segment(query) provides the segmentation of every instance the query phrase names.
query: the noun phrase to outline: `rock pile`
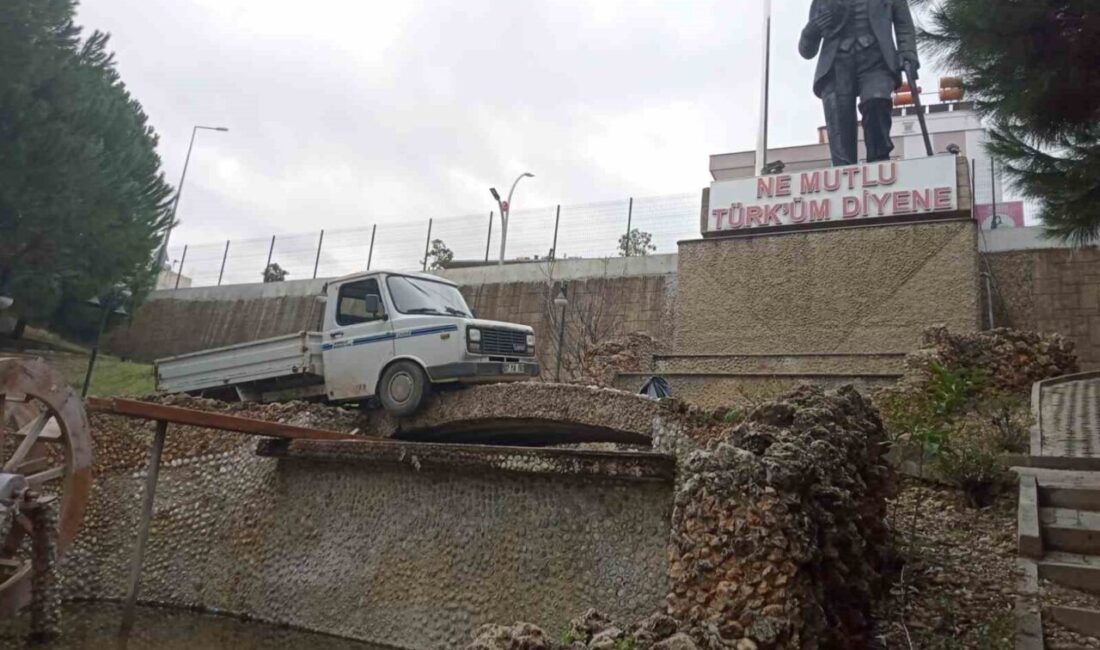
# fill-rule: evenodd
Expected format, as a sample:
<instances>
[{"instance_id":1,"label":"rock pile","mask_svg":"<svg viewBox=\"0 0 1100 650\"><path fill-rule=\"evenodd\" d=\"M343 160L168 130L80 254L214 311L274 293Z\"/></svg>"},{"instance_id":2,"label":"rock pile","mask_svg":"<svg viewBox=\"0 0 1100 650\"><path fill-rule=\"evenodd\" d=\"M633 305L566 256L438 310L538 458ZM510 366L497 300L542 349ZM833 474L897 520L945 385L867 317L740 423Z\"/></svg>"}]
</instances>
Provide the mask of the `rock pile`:
<instances>
[{"instance_id":1,"label":"rock pile","mask_svg":"<svg viewBox=\"0 0 1100 650\"><path fill-rule=\"evenodd\" d=\"M572 621L569 628L558 641L552 638L540 628L529 623L519 623L512 626L486 625L479 628L474 641L465 650L618 650L625 647L634 650L699 650L698 646L690 635L679 629L678 621L665 614L657 613L634 625L621 625L597 610L591 609ZM752 650L755 646L743 645L737 650Z\"/></svg>"},{"instance_id":2,"label":"rock pile","mask_svg":"<svg viewBox=\"0 0 1100 650\"><path fill-rule=\"evenodd\" d=\"M667 610L634 625L619 625L593 611L576 620L559 643L530 624L483 627L467 650L635 648L639 650L770 650L866 647L870 631L869 611L881 591L883 564L887 556L886 499L893 491L893 473L882 457L886 437L877 410L850 386L828 394L816 387L802 387L756 409L741 423L716 435L713 423L698 440L703 446L683 460L672 522Z\"/></svg>"},{"instance_id":3,"label":"rock pile","mask_svg":"<svg viewBox=\"0 0 1100 650\"><path fill-rule=\"evenodd\" d=\"M1004 328L979 332L951 333L944 325L927 329L923 334L921 348L906 359L906 381L920 383L926 379L929 363L938 362L949 367L977 368L982 370L992 388L1019 394L1027 394L1034 382L1045 379L1078 372L1079 368L1073 342L1056 333L1041 333Z\"/></svg>"},{"instance_id":4,"label":"rock pile","mask_svg":"<svg viewBox=\"0 0 1100 650\"><path fill-rule=\"evenodd\" d=\"M658 340L643 332L635 332L621 337L601 342L584 351L579 359L577 383L606 387L611 386L617 373L628 372L645 372L651 368L653 355L661 350L662 346Z\"/></svg>"},{"instance_id":5,"label":"rock pile","mask_svg":"<svg viewBox=\"0 0 1100 650\"><path fill-rule=\"evenodd\" d=\"M883 459L884 432L877 410L850 386L828 395L818 388L802 387L772 403L759 407L725 439L690 456L683 465L684 478L677 490L671 540L669 613L689 626L696 641L714 648L742 648L747 640L762 648L834 648L863 647L869 625L865 616L880 588L880 576L888 545L884 501L893 488L892 472Z\"/></svg>"}]
</instances>

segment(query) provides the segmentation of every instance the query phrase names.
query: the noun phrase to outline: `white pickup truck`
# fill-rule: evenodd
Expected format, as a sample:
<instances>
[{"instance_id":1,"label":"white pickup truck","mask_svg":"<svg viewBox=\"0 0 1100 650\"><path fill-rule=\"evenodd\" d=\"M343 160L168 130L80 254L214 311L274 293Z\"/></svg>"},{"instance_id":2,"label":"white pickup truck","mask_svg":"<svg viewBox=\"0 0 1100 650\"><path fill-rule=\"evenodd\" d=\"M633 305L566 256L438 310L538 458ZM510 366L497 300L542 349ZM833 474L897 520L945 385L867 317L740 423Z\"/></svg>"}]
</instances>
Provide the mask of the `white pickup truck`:
<instances>
[{"instance_id":1,"label":"white pickup truck","mask_svg":"<svg viewBox=\"0 0 1100 650\"><path fill-rule=\"evenodd\" d=\"M234 391L241 400L256 401L320 398L335 402L377 399L385 409L401 416L414 413L433 385L517 381L539 375L533 328L525 325L475 319L455 283L426 274L371 271L328 282L320 299L324 302L322 332L305 332L156 360L157 389L171 393L214 394Z\"/></svg>"}]
</instances>

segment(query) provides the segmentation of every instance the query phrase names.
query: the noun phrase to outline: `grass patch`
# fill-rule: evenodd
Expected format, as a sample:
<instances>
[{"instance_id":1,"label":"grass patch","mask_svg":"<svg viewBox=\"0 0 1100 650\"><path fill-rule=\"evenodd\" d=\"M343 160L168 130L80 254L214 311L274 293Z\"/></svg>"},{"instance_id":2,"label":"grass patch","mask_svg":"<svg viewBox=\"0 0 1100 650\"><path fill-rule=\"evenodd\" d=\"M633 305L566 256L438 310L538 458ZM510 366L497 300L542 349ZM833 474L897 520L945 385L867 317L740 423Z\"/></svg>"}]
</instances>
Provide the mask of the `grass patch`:
<instances>
[{"instance_id":1,"label":"grass patch","mask_svg":"<svg viewBox=\"0 0 1100 650\"><path fill-rule=\"evenodd\" d=\"M65 340L52 333L40 329L28 328L25 339L18 342L18 346L4 347L5 341L0 340L0 357L9 349L18 356L41 357L64 377L67 384L78 392L82 389L91 350ZM100 354L97 359L94 373L88 395L102 397L127 397L146 395L156 392L152 365L121 360L114 356Z\"/></svg>"}]
</instances>

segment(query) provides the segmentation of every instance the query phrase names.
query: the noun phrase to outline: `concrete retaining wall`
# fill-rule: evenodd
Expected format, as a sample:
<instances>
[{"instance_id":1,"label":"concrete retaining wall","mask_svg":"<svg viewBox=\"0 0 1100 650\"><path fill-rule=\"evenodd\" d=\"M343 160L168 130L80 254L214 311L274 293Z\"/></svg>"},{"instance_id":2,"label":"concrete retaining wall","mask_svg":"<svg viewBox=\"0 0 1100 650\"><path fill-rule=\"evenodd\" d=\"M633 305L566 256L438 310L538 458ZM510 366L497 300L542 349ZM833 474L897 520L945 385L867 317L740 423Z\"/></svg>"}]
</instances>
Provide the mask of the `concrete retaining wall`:
<instances>
[{"instance_id":1,"label":"concrete retaining wall","mask_svg":"<svg viewBox=\"0 0 1100 650\"><path fill-rule=\"evenodd\" d=\"M622 460L586 459L584 452L517 450L510 462L505 451L482 463L470 449L408 443L400 461L368 450L358 453L295 453L280 459L256 457L254 439L200 430L172 428L160 479L141 595L142 601L215 610L415 650L460 648L479 624L504 620L539 620L556 632L565 629L569 617L594 606L623 619L639 618L661 606L667 590L666 554L672 506L673 459L654 455L623 455ZM151 438L150 430L111 417L96 416L97 477L83 530L63 563L67 597L123 599L145 477L142 454Z\"/></svg>"},{"instance_id":2,"label":"concrete retaining wall","mask_svg":"<svg viewBox=\"0 0 1100 650\"><path fill-rule=\"evenodd\" d=\"M676 254L627 258L565 260L448 270L439 274L458 283L467 300L479 317L526 324L534 327L542 342L539 346L544 367L552 367L556 349L545 337L553 333L553 301L563 280L568 282L571 307L566 316L571 329L587 305L602 305L598 328L607 336L639 331L667 340L672 336L672 315L675 292ZM210 287L154 292L129 322L110 332L105 346L112 354L143 361L319 327L322 305L316 298L327 279Z\"/></svg>"}]
</instances>

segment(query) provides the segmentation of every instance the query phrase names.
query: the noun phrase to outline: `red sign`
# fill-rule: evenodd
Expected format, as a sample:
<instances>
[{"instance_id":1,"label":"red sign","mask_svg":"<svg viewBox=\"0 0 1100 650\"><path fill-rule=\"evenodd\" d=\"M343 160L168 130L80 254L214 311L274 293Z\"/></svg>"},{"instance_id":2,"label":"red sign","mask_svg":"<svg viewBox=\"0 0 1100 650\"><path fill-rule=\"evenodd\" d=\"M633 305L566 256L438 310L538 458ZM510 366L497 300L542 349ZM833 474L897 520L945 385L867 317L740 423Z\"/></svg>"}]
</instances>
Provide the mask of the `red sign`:
<instances>
[{"instance_id":1,"label":"red sign","mask_svg":"<svg viewBox=\"0 0 1100 650\"><path fill-rule=\"evenodd\" d=\"M1021 200L1012 202L996 203L997 227L1025 227L1024 204ZM981 228L992 228L991 217L993 213L994 204L977 204L974 209L974 217L978 222Z\"/></svg>"}]
</instances>

